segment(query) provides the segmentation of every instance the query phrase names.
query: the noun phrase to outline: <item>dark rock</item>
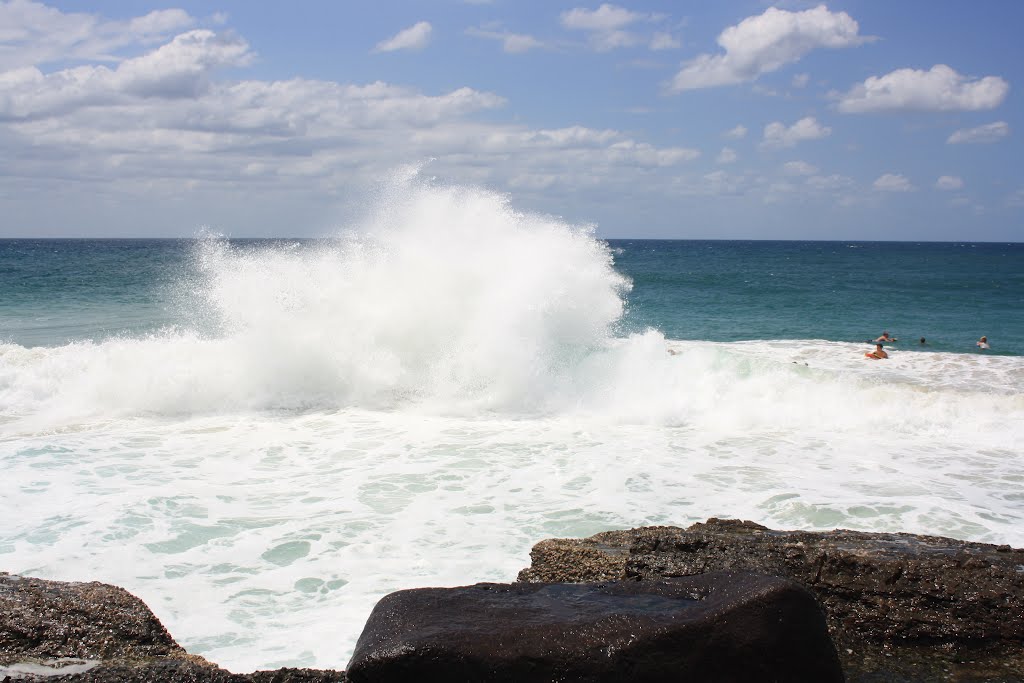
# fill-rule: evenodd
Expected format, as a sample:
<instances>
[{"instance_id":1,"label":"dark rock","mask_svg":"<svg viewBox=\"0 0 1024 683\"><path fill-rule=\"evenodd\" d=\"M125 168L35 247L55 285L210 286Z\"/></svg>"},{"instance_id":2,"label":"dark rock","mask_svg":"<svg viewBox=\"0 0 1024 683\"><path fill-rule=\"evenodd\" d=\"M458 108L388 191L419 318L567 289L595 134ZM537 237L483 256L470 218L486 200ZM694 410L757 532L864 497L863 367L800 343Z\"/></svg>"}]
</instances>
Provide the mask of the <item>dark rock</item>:
<instances>
[{"instance_id":1,"label":"dark rock","mask_svg":"<svg viewBox=\"0 0 1024 683\"><path fill-rule=\"evenodd\" d=\"M629 578L651 580L723 570L755 571L796 580L812 590L822 603L847 676L850 681L1024 681L1024 550L931 536L858 532L841 530L826 532L775 531L751 522L712 519L688 528L656 527L600 533L588 539L559 539L539 542L531 552L532 566L519 574L519 581L586 581Z\"/></svg>"},{"instance_id":2,"label":"dark rock","mask_svg":"<svg viewBox=\"0 0 1024 683\"><path fill-rule=\"evenodd\" d=\"M16 576L0 572L0 682L19 680L72 681L79 683L136 682L160 681L170 683L323 683L346 680L344 672L301 669L284 669L236 675L187 652L177 644L145 603L121 588L99 583L71 583Z\"/></svg>"},{"instance_id":3,"label":"dark rock","mask_svg":"<svg viewBox=\"0 0 1024 683\"><path fill-rule=\"evenodd\" d=\"M2 573L0 581L0 661L15 653L20 657L100 659L162 657L185 654L159 621L142 601L121 588L99 583L72 583L20 577Z\"/></svg>"},{"instance_id":4,"label":"dark rock","mask_svg":"<svg viewBox=\"0 0 1024 683\"><path fill-rule=\"evenodd\" d=\"M153 662L139 667L119 666L106 666L85 674L64 678L48 678L45 683L50 683L54 681L72 683L150 683L158 681L162 683L328 683L346 680L343 672L285 668L273 671L260 671L249 674L234 674L222 669L179 660L166 662Z\"/></svg>"},{"instance_id":5,"label":"dark rock","mask_svg":"<svg viewBox=\"0 0 1024 683\"><path fill-rule=\"evenodd\" d=\"M260 671L249 674L235 674L206 663L188 660L171 659L164 661L152 660L134 665L122 664L102 664L83 673L60 675L58 669L39 678L47 683L276 683L326 683L345 680L344 673L304 669L281 669L274 671ZM25 680L15 678L11 680Z\"/></svg>"},{"instance_id":6,"label":"dark rock","mask_svg":"<svg viewBox=\"0 0 1024 683\"><path fill-rule=\"evenodd\" d=\"M842 681L842 673L820 609L811 593L791 581L749 573L722 572L687 578L648 582L626 581L598 584L480 584L466 587L405 590L385 596L375 607L359 639L348 669L349 680L378 682L424 680L479 681L723 681Z\"/></svg>"}]
</instances>

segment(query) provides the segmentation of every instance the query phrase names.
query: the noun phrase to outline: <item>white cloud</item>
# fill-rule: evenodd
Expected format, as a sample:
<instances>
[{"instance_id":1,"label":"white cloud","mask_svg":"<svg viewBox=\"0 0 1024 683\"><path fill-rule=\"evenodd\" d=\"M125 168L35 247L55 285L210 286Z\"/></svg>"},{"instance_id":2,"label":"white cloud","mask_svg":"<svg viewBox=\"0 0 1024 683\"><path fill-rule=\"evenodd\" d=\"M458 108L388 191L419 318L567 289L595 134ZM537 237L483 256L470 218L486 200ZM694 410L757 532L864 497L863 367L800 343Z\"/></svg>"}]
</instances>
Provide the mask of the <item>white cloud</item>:
<instances>
[{"instance_id":1,"label":"white cloud","mask_svg":"<svg viewBox=\"0 0 1024 683\"><path fill-rule=\"evenodd\" d=\"M800 89L805 88L809 82L810 78L809 74L805 73L801 73L793 76L791 83L792 87Z\"/></svg>"},{"instance_id":2,"label":"white cloud","mask_svg":"<svg viewBox=\"0 0 1024 683\"><path fill-rule=\"evenodd\" d=\"M748 131L746 127L742 125L738 125L722 134L724 135L722 136L731 139L741 139L745 137Z\"/></svg>"},{"instance_id":3,"label":"white cloud","mask_svg":"<svg viewBox=\"0 0 1024 683\"><path fill-rule=\"evenodd\" d=\"M799 12L770 8L760 15L749 17L738 24L727 28L718 36L717 42L724 50L723 54L703 54L686 63L668 85L668 91L676 93L692 89L731 85L755 80L763 74L773 72L786 65L797 62L810 51L820 48L847 48L862 44L870 39L858 34L859 28L857 22L844 12L831 13L823 4L815 8Z\"/></svg>"},{"instance_id":4,"label":"white cloud","mask_svg":"<svg viewBox=\"0 0 1024 683\"><path fill-rule=\"evenodd\" d=\"M122 89L133 94L156 96L172 96L192 95L206 86L205 79L212 70L227 66L243 66L251 62L253 56L246 41L233 34L217 34L208 30L195 30L177 36L169 43L148 54L121 62L115 73Z\"/></svg>"},{"instance_id":5,"label":"white cloud","mask_svg":"<svg viewBox=\"0 0 1024 683\"><path fill-rule=\"evenodd\" d=\"M505 31L496 31L472 27L465 30L467 35L493 40L500 41L504 52L510 54L517 54L524 53L530 50L543 47L543 43L532 36L524 34L517 34Z\"/></svg>"},{"instance_id":6,"label":"white cloud","mask_svg":"<svg viewBox=\"0 0 1024 683\"><path fill-rule=\"evenodd\" d=\"M103 66L79 66L45 75L33 66L0 74L0 120L15 120L67 113L82 107L110 106L129 103L133 98L193 98L210 87L209 74L219 67L245 65L251 61L252 55L246 42L237 36L216 34L207 30L194 30L175 37L172 41L145 55L124 61L114 69Z\"/></svg>"},{"instance_id":7,"label":"white cloud","mask_svg":"<svg viewBox=\"0 0 1024 683\"><path fill-rule=\"evenodd\" d=\"M795 161L786 162L782 167L784 173L788 175L801 176L810 176L818 172L818 168L806 162L797 160Z\"/></svg>"},{"instance_id":8,"label":"white cloud","mask_svg":"<svg viewBox=\"0 0 1024 683\"><path fill-rule=\"evenodd\" d=\"M507 53L517 54L525 52L535 48L542 47L543 43L529 35L509 33L503 39L503 50Z\"/></svg>"},{"instance_id":9,"label":"white cloud","mask_svg":"<svg viewBox=\"0 0 1024 683\"><path fill-rule=\"evenodd\" d=\"M431 171L461 181L536 190L556 185L563 200L568 193L592 191L606 197L611 189L653 191L660 181L665 189L672 180L651 170L676 168L700 156L699 150L681 146L658 147L616 130L571 127L537 130L514 124L475 121L474 114L505 105L501 96L464 87L435 94L386 83L350 84L298 78L283 81L227 80L219 68L249 64L254 53L238 35L199 30L186 32L153 48L135 42L136 55L112 65L91 65L52 70L32 66L0 73L0 158L36 186L60 180L64 196L103 184L104 192L119 196L192 203L195 192L217 197L218 191L259 195L259 202L294 202L299 195L325 201L412 159L434 158ZM225 203L212 199L199 212Z\"/></svg>"},{"instance_id":10,"label":"white cloud","mask_svg":"<svg viewBox=\"0 0 1024 683\"><path fill-rule=\"evenodd\" d=\"M724 147L719 154L715 161L719 164L727 164L735 162L738 157L735 151L728 147Z\"/></svg>"},{"instance_id":11,"label":"white cloud","mask_svg":"<svg viewBox=\"0 0 1024 683\"><path fill-rule=\"evenodd\" d=\"M650 41L649 48L656 51L660 50L677 49L681 47L681 41L677 38L666 32L655 32Z\"/></svg>"},{"instance_id":12,"label":"white cloud","mask_svg":"<svg viewBox=\"0 0 1024 683\"><path fill-rule=\"evenodd\" d=\"M640 36L625 29L639 22L659 20L659 15L639 13L617 6L605 3L594 10L583 8L576 8L563 12L560 17L562 26L567 29L587 32L591 47L598 51L607 51L639 44L643 41ZM666 49L653 47L655 41L651 40L652 49Z\"/></svg>"},{"instance_id":13,"label":"white cloud","mask_svg":"<svg viewBox=\"0 0 1024 683\"><path fill-rule=\"evenodd\" d=\"M575 8L562 13L561 20L563 26L570 29L603 32L607 32L621 29L633 23L644 19L646 15L633 12L624 8L608 4L603 4L596 10L590 10L583 8Z\"/></svg>"},{"instance_id":14,"label":"white cloud","mask_svg":"<svg viewBox=\"0 0 1024 683\"><path fill-rule=\"evenodd\" d=\"M432 25L426 21L421 21L401 31L394 36L377 44L372 51L376 53L410 49L417 50L424 48L429 42L432 32Z\"/></svg>"},{"instance_id":15,"label":"white cloud","mask_svg":"<svg viewBox=\"0 0 1024 683\"><path fill-rule=\"evenodd\" d=\"M948 191L961 189L964 185L963 181L960 177L954 176L947 176L945 175L938 178L935 184L935 188L941 190Z\"/></svg>"},{"instance_id":16,"label":"white cloud","mask_svg":"<svg viewBox=\"0 0 1024 683\"><path fill-rule=\"evenodd\" d=\"M852 113L907 110L936 111L975 111L992 109L1003 103L1010 85L1000 77L994 76L974 79L961 75L945 64L937 64L927 71L904 68L879 77L873 75L841 96L838 107L841 112Z\"/></svg>"},{"instance_id":17,"label":"white cloud","mask_svg":"<svg viewBox=\"0 0 1024 683\"><path fill-rule=\"evenodd\" d=\"M947 144L970 144L993 143L1009 135L1010 129L1009 125L1003 121L999 121L972 128L958 130L951 134L947 140Z\"/></svg>"},{"instance_id":18,"label":"white cloud","mask_svg":"<svg viewBox=\"0 0 1024 683\"><path fill-rule=\"evenodd\" d=\"M762 145L766 147L791 147L801 142L823 138L831 135L831 128L820 124L814 117L806 117L801 119L788 128L781 122L773 122L765 126Z\"/></svg>"},{"instance_id":19,"label":"white cloud","mask_svg":"<svg viewBox=\"0 0 1024 683\"><path fill-rule=\"evenodd\" d=\"M873 182L873 188L878 191L897 192L908 192L915 189L907 178L900 174L885 173Z\"/></svg>"},{"instance_id":20,"label":"white cloud","mask_svg":"<svg viewBox=\"0 0 1024 683\"><path fill-rule=\"evenodd\" d=\"M140 17L130 19L127 23L127 30L128 34L137 36L144 40L150 38L162 36L192 24L194 20L182 9L170 9L168 10L157 10Z\"/></svg>"},{"instance_id":21,"label":"white cloud","mask_svg":"<svg viewBox=\"0 0 1024 683\"><path fill-rule=\"evenodd\" d=\"M564 147L571 146L604 146L616 140L620 135L612 129L599 130L578 126L572 126L559 129L544 129L533 132L526 136L516 135L517 143L528 144L540 144L544 146Z\"/></svg>"},{"instance_id":22,"label":"white cloud","mask_svg":"<svg viewBox=\"0 0 1024 683\"><path fill-rule=\"evenodd\" d=\"M30 0L11 0L0 4L0 71L57 62L82 61L117 61L116 52L122 48L138 43L150 44L164 40L174 32L195 24L195 20L181 9L160 10L122 21L110 21L91 14L79 13L67 13Z\"/></svg>"},{"instance_id":23,"label":"white cloud","mask_svg":"<svg viewBox=\"0 0 1024 683\"><path fill-rule=\"evenodd\" d=\"M700 152L696 149L675 147L658 149L646 143L638 143L632 140L624 140L613 144L608 148L609 160L617 162L628 162L644 166L657 167L671 166L695 159L700 156Z\"/></svg>"}]
</instances>

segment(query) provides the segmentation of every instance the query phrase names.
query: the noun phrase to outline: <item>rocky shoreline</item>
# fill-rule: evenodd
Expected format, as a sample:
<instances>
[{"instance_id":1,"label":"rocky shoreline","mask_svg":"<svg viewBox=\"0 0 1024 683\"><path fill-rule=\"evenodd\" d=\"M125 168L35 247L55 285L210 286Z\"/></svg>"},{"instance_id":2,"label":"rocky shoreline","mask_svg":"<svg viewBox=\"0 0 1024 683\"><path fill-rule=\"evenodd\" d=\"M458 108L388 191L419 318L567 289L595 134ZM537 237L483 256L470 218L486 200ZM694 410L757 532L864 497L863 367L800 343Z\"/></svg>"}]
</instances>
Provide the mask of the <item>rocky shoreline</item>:
<instances>
[{"instance_id":1,"label":"rocky shoreline","mask_svg":"<svg viewBox=\"0 0 1024 683\"><path fill-rule=\"evenodd\" d=\"M422 652L434 647L421 638L410 604L431 599L430 636L438 641L456 641L467 634L465 623L438 623L436 606L459 596L480 611L478 622L513 602L543 597L546 611L558 614L558 631L551 626L531 647L566 652L596 633L614 641L609 631L571 621L598 601L619 611L599 623L622 622L626 631L655 630L651 625L679 621L664 611L670 597L694 605L717 590L740 609L759 618L774 612L751 608L734 586L754 587L760 601L769 593L793 596L790 584L820 608L846 680L852 683L946 681L1024 683L1024 550L931 536L844 531L816 532L775 531L750 522L712 519L688 528L652 527L601 533L586 539L556 539L539 542L531 552L531 566L521 571L516 583L400 592L382 600L361 639L349 670L353 680L375 680L360 673L365 661L380 662L401 652L417 651L402 644L391 630L400 623ZM99 583L57 582L0 573L0 679L90 682L124 681L304 683L350 680L343 671L292 669L234 674L182 649L142 601L120 588ZM615 680L595 668L576 676L563 668L564 680ZM609 661L616 666L639 652L618 646L607 648ZM483 648L477 638L475 651L508 649L500 639ZM641 661L656 661L660 655L647 644ZM405 674L412 677L425 660L415 658ZM519 667L520 663L494 660L490 667ZM713 679L738 680L731 668ZM473 677L450 668L452 681ZM494 677L524 681L528 675ZM551 608L553 594L565 602ZM703 611L721 616L721 607ZM538 681L544 671L532 665ZM519 606L507 614L523 614Z\"/></svg>"}]
</instances>

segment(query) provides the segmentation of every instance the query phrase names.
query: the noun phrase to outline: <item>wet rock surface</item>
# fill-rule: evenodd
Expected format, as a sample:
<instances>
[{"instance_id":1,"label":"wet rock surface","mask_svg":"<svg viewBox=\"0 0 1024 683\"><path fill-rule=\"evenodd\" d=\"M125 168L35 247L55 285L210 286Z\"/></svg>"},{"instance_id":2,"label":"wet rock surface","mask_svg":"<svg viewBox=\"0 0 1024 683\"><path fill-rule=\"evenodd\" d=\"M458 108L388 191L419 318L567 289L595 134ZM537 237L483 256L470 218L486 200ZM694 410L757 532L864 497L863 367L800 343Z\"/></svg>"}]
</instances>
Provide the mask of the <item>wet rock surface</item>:
<instances>
[{"instance_id":1,"label":"wet rock surface","mask_svg":"<svg viewBox=\"0 0 1024 683\"><path fill-rule=\"evenodd\" d=\"M294 669L234 674L187 652L177 644L145 603L121 588L96 582L84 583L50 581L0 573L0 681L31 680L89 682L125 681L183 683L322 683L345 680L343 672Z\"/></svg>"},{"instance_id":2,"label":"wet rock surface","mask_svg":"<svg viewBox=\"0 0 1024 683\"><path fill-rule=\"evenodd\" d=\"M929 536L842 531L818 532L775 531L750 522L712 519L688 528L654 527L601 533L587 539L558 539L539 542L531 552L532 566L520 572L519 581L534 582L628 579L654 580L721 570L754 571L795 580L813 591L824 607L829 626L849 681L1024 681L1024 550Z\"/></svg>"},{"instance_id":3,"label":"wet rock surface","mask_svg":"<svg viewBox=\"0 0 1024 683\"><path fill-rule=\"evenodd\" d=\"M347 669L350 680L381 683L417 680L548 682L552 681L805 681L821 683L843 680L836 652L829 638L821 609L811 593L792 581L750 573L718 572L698 576L657 581L622 581L598 584L484 584L455 588L414 589L392 593L381 600L372 612Z\"/></svg>"}]
</instances>

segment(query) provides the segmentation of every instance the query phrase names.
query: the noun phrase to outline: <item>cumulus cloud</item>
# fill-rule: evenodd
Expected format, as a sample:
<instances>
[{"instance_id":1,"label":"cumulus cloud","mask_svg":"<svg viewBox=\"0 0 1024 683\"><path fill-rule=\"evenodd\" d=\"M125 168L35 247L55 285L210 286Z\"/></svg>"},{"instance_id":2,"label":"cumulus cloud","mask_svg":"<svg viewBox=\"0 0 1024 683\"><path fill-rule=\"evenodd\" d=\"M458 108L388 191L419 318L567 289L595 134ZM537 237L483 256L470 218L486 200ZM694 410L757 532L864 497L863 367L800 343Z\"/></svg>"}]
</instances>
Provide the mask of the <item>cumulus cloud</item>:
<instances>
[{"instance_id":1,"label":"cumulus cloud","mask_svg":"<svg viewBox=\"0 0 1024 683\"><path fill-rule=\"evenodd\" d=\"M735 162L738 157L735 151L731 148L727 147L723 147L723 148L716 159L717 164L727 164Z\"/></svg>"},{"instance_id":2,"label":"cumulus cloud","mask_svg":"<svg viewBox=\"0 0 1024 683\"><path fill-rule=\"evenodd\" d=\"M505 105L503 97L465 87L435 94L386 83L351 84L296 78L282 81L226 80L217 70L226 66L245 67L253 55L246 41L230 32L189 31L112 66L101 64L46 71L34 66L0 73L0 154L24 176L43 182L60 177L66 189L78 182L107 182L107 188L145 185L147 197L164 187L171 196L198 186L259 188L261 196L306 191L332 196L342 187L381 175L410 159L435 158L434 170L467 181L539 189L553 185L577 191L641 182L650 187L650 169L675 167L699 157L699 150L681 146L658 147L619 131L578 126L535 130L520 125L474 121L473 114Z\"/></svg>"},{"instance_id":3,"label":"cumulus cloud","mask_svg":"<svg viewBox=\"0 0 1024 683\"><path fill-rule=\"evenodd\" d=\"M429 42L432 32L432 25L426 21L421 21L399 32L394 36L377 44L372 51L377 53L401 50L418 50L424 48Z\"/></svg>"},{"instance_id":4,"label":"cumulus cloud","mask_svg":"<svg viewBox=\"0 0 1024 683\"><path fill-rule=\"evenodd\" d=\"M970 144L993 143L1009 135L1010 129L1009 125L1003 121L999 121L972 128L958 130L951 134L947 140L947 144Z\"/></svg>"},{"instance_id":5,"label":"cumulus cloud","mask_svg":"<svg viewBox=\"0 0 1024 683\"><path fill-rule=\"evenodd\" d=\"M763 146L777 148L794 146L801 142L823 138L831 135L831 128L820 124L814 117L806 117L799 120L791 126L787 127L782 122L772 122L765 126L762 143Z\"/></svg>"},{"instance_id":6,"label":"cumulus cloud","mask_svg":"<svg viewBox=\"0 0 1024 683\"><path fill-rule=\"evenodd\" d=\"M251 61L252 55L246 42L237 36L216 34L207 30L194 30L175 37L172 41L145 55L124 61L113 70L103 65L74 67L45 75L34 66L0 74L0 120L28 119L67 113L79 108L125 104L133 98L193 98L210 87L209 75L215 69L226 66L243 66Z\"/></svg>"},{"instance_id":7,"label":"cumulus cloud","mask_svg":"<svg viewBox=\"0 0 1024 683\"><path fill-rule=\"evenodd\" d=\"M873 188L878 191L895 192L908 192L913 190L914 188L908 179L904 176L900 174L885 173L873 182Z\"/></svg>"},{"instance_id":8,"label":"cumulus cloud","mask_svg":"<svg viewBox=\"0 0 1024 683\"><path fill-rule=\"evenodd\" d=\"M182 9L169 9L167 10L156 10L145 15L128 20L126 28L128 34L136 36L138 40L146 41L166 35L171 32L178 30L193 23L193 19Z\"/></svg>"},{"instance_id":9,"label":"cumulus cloud","mask_svg":"<svg viewBox=\"0 0 1024 683\"><path fill-rule=\"evenodd\" d=\"M738 125L733 128L723 133L723 137L734 139L741 139L745 137L748 131L746 127L742 125Z\"/></svg>"},{"instance_id":10,"label":"cumulus cloud","mask_svg":"<svg viewBox=\"0 0 1024 683\"><path fill-rule=\"evenodd\" d=\"M521 34L509 33L503 37L503 50L507 53L515 54L525 52L535 48L542 47L543 43L529 35L525 34Z\"/></svg>"},{"instance_id":11,"label":"cumulus cloud","mask_svg":"<svg viewBox=\"0 0 1024 683\"><path fill-rule=\"evenodd\" d=\"M229 29L183 29L152 43L152 31L176 24L173 15L150 17L148 26L119 21L120 34L111 33L110 23L93 17L74 44L93 44L100 29L106 43L124 46L110 57L21 65L0 71L0 164L5 192L0 208L9 219L0 230L32 230L34 225L67 225L68 231L114 234L109 217L94 211L96 187L124 209L120 233L190 234L200 221L248 234L298 228L304 235L333 229L323 222L346 197L412 160L431 159L431 173L454 181L520 189L520 200L535 209L565 212L619 194L669 192L673 181L701 152L685 145L658 146L625 131L574 126L538 129L480 114L506 105L501 95L465 87L430 92L387 82L351 83L299 78L272 81L246 75L256 53L246 40ZM44 200L59 187L61 220L39 217L55 204ZM0 23L0 46L4 44L11 25ZM143 225L133 218L142 211L155 216ZM260 215L251 228L244 222L255 213Z\"/></svg>"},{"instance_id":12,"label":"cumulus cloud","mask_svg":"<svg viewBox=\"0 0 1024 683\"><path fill-rule=\"evenodd\" d=\"M935 184L935 188L941 190L948 191L961 189L964 185L963 181L960 177L943 175L938 178Z\"/></svg>"},{"instance_id":13,"label":"cumulus cloud","mask_svg":"<svg viewBox=\"0 0 1024 683\"><path fill-rule=\"evenodd\" d=\"M753 81L765 73L773 72L786 65L794 63L813 50L821 48L850 48L861 44L871 39L860 35L858 23L844 12L830 12L823 4L813 9L796 12L771 7L760 15L749 17L738 24L727 28L719 35L717 41L725 52L718 54L702 54L685 64L667 86L668 92L677 93L693 89L731 85Z\"/></svg>"},{"instance_id":14,"label":"cumulus cloud","mask_svg":"<svg viewBox=\"0 0 1024 683\"><path fill-rule=\"evenodd\" d=\"M810 78L809 74L805 73L801 73L793 76L791 83L792 87L800 89L805 88L809 82Z\"/></svg>"},{"instance_id":15,"label":"cumulus cloud","mask_svg":"<svg viewBox=\"0 0 1024 683\"><path fill-rule=\"evenodd\" d=\"M501 42L503 51L509 54L517 54L524 53L530 50L543 47L543 43L532 36L525 34L520 34L504 31L497 31L474 27L466 29L467 35Z\"/></svg>"},{"instance_id":16,"label":"cumulus cloud","mask_svg":"<svg viewBox=\"0 0 1024 683\"><path fill-rule=\"evenodd\" d=\"M639 22L658 20L658 15L639 13L617 6L605 3L594 10L583 8L576 8L563 12L560 17L562 26L567 29L587 32L591 47L598 51L609 51L614 49L636 45L642 42L642 38L637 34L626 29ZM655 42L652 38L651 49L666 49L665 47L655 48ZM667 45L665 39L659 39L658 44Z\"/></svg>"},{"instance_id":17,"label":"cumulus cloud","mask_svg":"<svg viewBox=\"0 0 1024 683\"><path fill-rule=\"evenodd\" d=\"M81 13L67 13L31 0L10 0L0 3L0 71L59 62L80 61L117 61L116 51L134 44L151 44L162 41L177 31L195 25L195 20L181 9L156 10L145 15L121 21L104 20L96 15Z\"/></svg>"},{"instance_id":18,"label":"cumulus cloud","mask_svg":"<svg viewBox=\"0 0 1024 683\"><path fill-rule=\"evenodd\" d=\"M244 66L251 62L253 56L246 41L233 34L217 34L208 30L195 30L175 37L171 42L143 56L123 61L114 72L119 87L127 92L143 96L192 96L207 86L205 79L210 72L218 68L229 66Z\"/></svg>"},{"instance_id":19,"label":"cumulus cloud","mask_svg":"<svg viewBox=\"0 0 1024 683\"><path fill-rule=\"evenodd\" d=\"M1009 84L1003 79L994 75L976 79L961 75L947 65L939 64L926 71L906 68L896 70L883 76L872 76L840 97L838 110L848 113L860 113L907 110L932 111L975 111L992 109L1000 105L1008 94Z\"/></svg>"},{"instance_id":20,"label":"cumulus cloud","mask_svg":"<svg viewBox=\"0 0 1024 683\"><path fill-rule=\"evenodd\" d=\"M561 16L562 25L570 29L593 31L612 31L621 29L642 19L646 16L611 4L603 4L596 10L590 10L583 8L576 8L563 12Z\"/></svg>"}]
</instances>

